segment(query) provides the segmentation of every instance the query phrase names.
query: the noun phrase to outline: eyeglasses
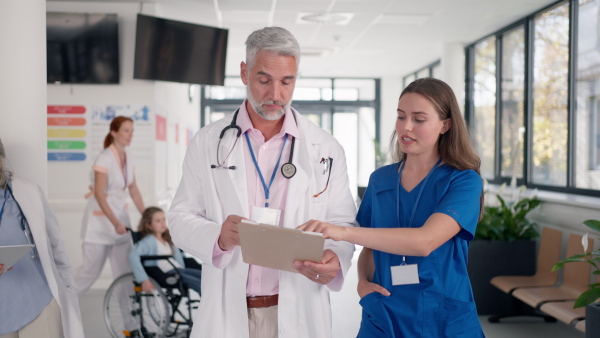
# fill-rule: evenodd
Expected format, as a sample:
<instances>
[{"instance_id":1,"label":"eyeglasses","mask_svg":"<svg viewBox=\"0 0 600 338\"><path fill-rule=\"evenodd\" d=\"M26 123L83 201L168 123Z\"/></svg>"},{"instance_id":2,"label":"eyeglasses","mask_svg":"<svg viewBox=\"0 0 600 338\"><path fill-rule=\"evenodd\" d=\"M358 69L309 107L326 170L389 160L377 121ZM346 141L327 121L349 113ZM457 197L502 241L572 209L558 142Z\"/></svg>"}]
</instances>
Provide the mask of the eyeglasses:
<instances>
[{"instance_id":1,"label":"eyeglasses","mask_svg":"<svg viewBox=\"0 0 600 338\"><path fill-rule=\"evenodd\" d=\"M320 163L325 165L324 166L323 175L327 172L328 172L328 176L326 184L324 189L320 192L314 195L313 196L313 197L317 197L319 196L327 190L329 181L330 179L332 166L333 162L333 158L329 157L328 159L322 158L320 162Z\"/></svg>"}]
</instances>

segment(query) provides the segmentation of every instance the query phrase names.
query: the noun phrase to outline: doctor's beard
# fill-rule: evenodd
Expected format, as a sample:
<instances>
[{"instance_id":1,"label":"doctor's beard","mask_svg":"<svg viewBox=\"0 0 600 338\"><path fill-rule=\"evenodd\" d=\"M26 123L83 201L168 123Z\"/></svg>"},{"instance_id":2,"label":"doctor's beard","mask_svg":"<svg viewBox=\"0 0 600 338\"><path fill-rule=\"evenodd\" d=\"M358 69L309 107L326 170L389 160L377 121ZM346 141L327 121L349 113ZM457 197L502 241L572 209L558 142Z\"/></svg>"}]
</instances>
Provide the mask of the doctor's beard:
<instances>
[{"instance_id":1,"label":"doctor's beard","mask_svg":"<svg viewBox=\"0 0 600 338\"><path fill-rule=\"evenodd\" d=\"M291 106L291 100L287 103L280 101L274 101L270 100L259 103L257 102L248 88L247 89L247 97L248 101L252 107L263 119L272 121L281 119L280 118L284 115L286 110ZM279 105L283 106L281 110L274 114L269 114L263 109L262 105Z\"/></svg>"}]
</instances>

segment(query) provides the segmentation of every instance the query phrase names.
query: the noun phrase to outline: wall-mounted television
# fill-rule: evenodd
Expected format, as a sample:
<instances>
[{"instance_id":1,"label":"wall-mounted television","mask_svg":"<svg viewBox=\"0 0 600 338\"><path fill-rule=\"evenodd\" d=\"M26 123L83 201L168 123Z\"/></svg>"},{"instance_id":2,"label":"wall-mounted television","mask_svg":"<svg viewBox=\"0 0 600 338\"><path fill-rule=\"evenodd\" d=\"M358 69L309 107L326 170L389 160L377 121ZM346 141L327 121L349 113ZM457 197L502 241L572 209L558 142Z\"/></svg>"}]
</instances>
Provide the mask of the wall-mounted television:
<instances>
[{"instance_id":1,"label":"wall-mounted television","mask_svg":"<svg viewBox=\"0 0 600 338\"><path fill-rule=\"evenodd\" d=\"M74 13L59 13L47 12L47 83L87 84L118 84L120 79L119 62L118 19L116 14Z\"/></svg>"},{"instance_id":2,"label":"wall-mounted television","mask_svg":"<svg viewBox=\"0 0 600 338\"><path fill-rule=\"evenodd\" d=\"M134 79L155 80L197 84L218 85L224 85L225 68L228 34L229 30L138 14L137 18L134 73Z\"/></svg>"}]
</instances>

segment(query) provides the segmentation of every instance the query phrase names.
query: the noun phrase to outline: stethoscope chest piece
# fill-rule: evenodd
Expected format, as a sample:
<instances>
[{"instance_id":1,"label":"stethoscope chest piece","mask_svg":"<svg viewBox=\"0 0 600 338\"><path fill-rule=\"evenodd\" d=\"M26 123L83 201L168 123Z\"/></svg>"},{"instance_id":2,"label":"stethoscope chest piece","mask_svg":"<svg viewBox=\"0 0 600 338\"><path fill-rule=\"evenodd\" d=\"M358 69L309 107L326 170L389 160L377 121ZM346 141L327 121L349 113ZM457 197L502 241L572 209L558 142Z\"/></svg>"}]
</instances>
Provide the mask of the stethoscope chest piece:
<instances>
[{"instance_id":1,"label":"stethoscope chest piece","mask_svg":"<svg viewBox=\"0 0 600 338\"><path fill-rule=\"evenodd\" d=\"M296 168L295 165L290 162L283 164L281 168L281 172L284 177L289 179L290 178L294 176L296 172Z\"/></svg>"}]
</instances>

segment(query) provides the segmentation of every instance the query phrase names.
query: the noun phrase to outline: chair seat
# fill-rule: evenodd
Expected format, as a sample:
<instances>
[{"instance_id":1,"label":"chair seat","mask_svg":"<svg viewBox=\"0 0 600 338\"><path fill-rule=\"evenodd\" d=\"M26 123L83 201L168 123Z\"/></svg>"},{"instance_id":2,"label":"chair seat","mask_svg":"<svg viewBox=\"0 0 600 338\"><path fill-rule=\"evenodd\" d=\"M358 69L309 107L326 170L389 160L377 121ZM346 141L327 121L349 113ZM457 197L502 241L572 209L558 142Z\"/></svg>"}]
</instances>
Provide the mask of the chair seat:
<instances>
[{"instance_id":1,"label":"chair seat","mask_svg":"<svg viewBox=\"0 0 600 338\"><path fill-rule=\"evenodd\" d=\"M586 321L585 320L581 320L583 321L578 322L575 326L576 329L581 331L585 333L585 325Z\"/></svg>"},{"instance_id":2,"label":"chair seat","mask_svg":"<svg viewBox=\"0 0 600 338\"><path fill-rule=\"evenodd\" d=\"M569 301L565 302L550 302L542 304L540 310L552 316L565 323L570 325L574 320L581 319L585 318L585 307L578 308L574 309L573 307L575 303L574 301Z\"/></svg>"},{"instance_id":3,"label":"chair seat","mask_svg":"<svg viewBox=\"0 0 600 338\"><path fill-rule=\"evenodd\" d=\"M490 283L499 289L508 294L509 294L518 288L525 287L541 287L552 286L556 284L557 278L557 274L542 276L538 275L528 276L497 276L491 279Z\"/></svg>"},{"instance_id":4,"label":"chair seat","mask_svg":"<svg viewBox=\"0 0 600 338\"><path fill-rule=\"evenodd\" d=\"M557 287L525 288L519 288L511 294L536 309L541 304L545 302L560 301L566 301L575 300L583 291L561 286Z\"/></svg>"}]
</instances>

